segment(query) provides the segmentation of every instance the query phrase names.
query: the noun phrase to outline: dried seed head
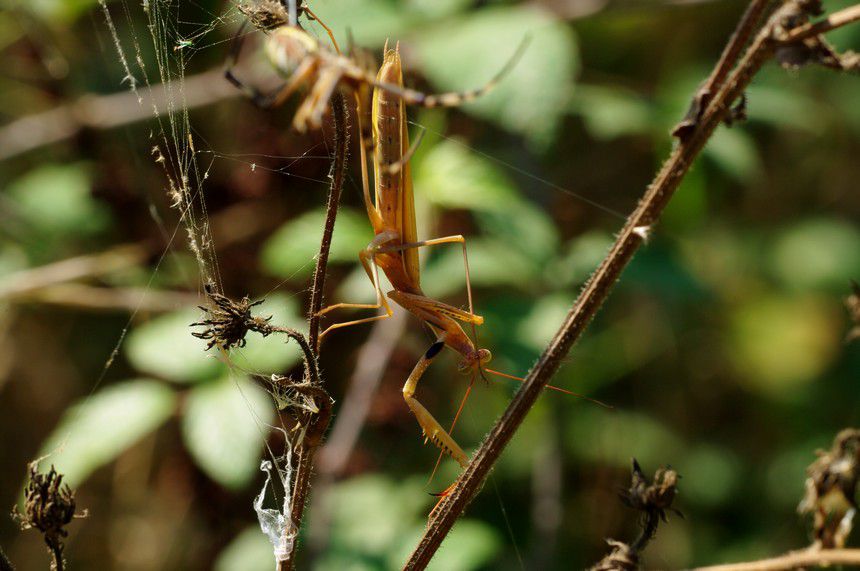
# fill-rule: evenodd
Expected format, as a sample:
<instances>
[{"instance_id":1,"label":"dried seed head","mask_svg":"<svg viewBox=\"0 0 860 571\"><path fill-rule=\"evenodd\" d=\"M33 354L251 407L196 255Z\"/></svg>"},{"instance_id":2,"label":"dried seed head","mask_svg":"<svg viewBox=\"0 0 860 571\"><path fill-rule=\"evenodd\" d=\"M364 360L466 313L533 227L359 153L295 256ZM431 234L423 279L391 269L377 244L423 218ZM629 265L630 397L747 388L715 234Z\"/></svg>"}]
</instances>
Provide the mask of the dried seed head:
<instances>
[{"instance_id":1,"label":"dried seed head","mask_svg":"<svg viewBox=\"0 0 860 571\"><path fill-rule=\"evenodd\" d=\"M660 519L666 521L666 510L670 510L680 515L678 511L671 507L677 492L677 485L679 476L676 471L669 468L661 468L656 471L653 483L649 482L642 471L637 461L633 459L633 468L630 488L621 494L622 501L631 508L644 512L648 515L659 515Z\"/></svg>"},{"instance_id":2,"label":"dried seed head","mask_svg":"<svg viewBox=\"0 0 860 571\"><path fill-rule=\"evenodd\" d=\"M86 513L76 514L75 492L67 485L62 483L63 476L57 473L53 465L47 474L38 473L38 462L31 462L28 466L28 480L24 492L24 513L19 512L17 506L13 507L12 516L19 524L22 530L36 528L42 533L46 544L55 557L61 558L63 549L62 539L69 535L65 528L75 517L85 517ZM55 565L62 565L55 561Z\"/></svg>"},{"instance_id":3,"label":"dried seed head","mask_svg":"<svg viewBox=\"0 0 860 571\"><path fill-rule=\"evenodd\" d=\"M250 309L262 303L262 300L252 303L247 296L238 302L218 293L207 287L207 293L214 306L210 307L200 306L202 310L208 313L209 318L198 322L192 323L191 326L204 326L208 328L201 332L192 332L193 336L201 339L208 340L207 350L217 345L227 350L234 346L244 347L246 343L245 337L249 331L256 331L265 337L273 332L272 326L268 322L273 318L270 316L265 318L253 316Z\"/></svg>"},{"instance_id":4,"label":"dried seed head","mask_svg":"<svg viewBox=\"0 0 860 571\"><path fill-rule=\"evenodd\" d=\"M842 430L835 438L830 451L817 450L818 457L807 469L808 478L805 483L805 494L798 507L798 512L803 515L813 514L813 533L816 541L820 546L828 548L843 547L851 530L851 521L857 508L856 497L858 478L860 478L860 430L851 428Z\"/></svg>"}]
</instances>

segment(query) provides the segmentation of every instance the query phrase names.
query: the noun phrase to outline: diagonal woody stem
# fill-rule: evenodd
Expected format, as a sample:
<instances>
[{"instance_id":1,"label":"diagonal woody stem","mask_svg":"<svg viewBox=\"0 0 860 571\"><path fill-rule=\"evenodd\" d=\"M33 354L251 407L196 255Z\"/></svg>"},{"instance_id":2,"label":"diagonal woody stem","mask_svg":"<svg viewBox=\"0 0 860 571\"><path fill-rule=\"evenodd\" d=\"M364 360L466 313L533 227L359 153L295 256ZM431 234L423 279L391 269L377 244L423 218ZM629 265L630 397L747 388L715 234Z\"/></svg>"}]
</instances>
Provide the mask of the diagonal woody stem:
<instances>
[{"instance_id":1,"label":"diagonal woody stem","mask_svg":"<svg viewBox=\"0 0 860 571\"><path fill-rule=\"evenodd\" d=\"M679 141L623 227L609 253L588 281L556 334L501 417L493 427L453 488L436 509L421 540L405 566L405 570L420 570L426 567L457 519L480 489L496 461L572 347L587 327L627 265L645 241L677 188L706 143L761 67L773 54L776 46L775 31L789 10L800 11L799 3L788 2L774 13L757 35L744 56L707 104L691 133ZM750 31L735 33L730 43L739 45L745 34L751 34L750 19L756 15L756 9L764 10L766 2L753 0L739 27ZM719 77L721 67L728 65L725 51L711 78Z\"/></svg>"}]
</instances>

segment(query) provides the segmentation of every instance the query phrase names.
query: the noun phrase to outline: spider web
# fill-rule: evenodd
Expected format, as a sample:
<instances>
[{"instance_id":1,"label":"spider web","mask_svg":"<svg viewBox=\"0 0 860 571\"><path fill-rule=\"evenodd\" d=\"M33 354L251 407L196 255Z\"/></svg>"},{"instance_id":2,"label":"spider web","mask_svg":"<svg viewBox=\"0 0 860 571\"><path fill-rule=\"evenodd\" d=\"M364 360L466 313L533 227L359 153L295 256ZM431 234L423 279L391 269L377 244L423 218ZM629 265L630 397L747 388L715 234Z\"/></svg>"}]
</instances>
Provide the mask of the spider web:
<instances>
[{"instance_id":1,"label":"spider web","mask_svg":"<svg viewBox=\"0 0 860 571\"><path fill-rule=\"evenodd\" d=\"M223 294L222 280L206 200L206 182L217 160L227 160L246 164L251 172L261 168L284 176L296 161L311 157L310 151L299 157L291 157L224 154L211 149L198 149L201 138L197 136L190 116L186 85L186 72L190 60L200 51L225 42L226 31L238 28L244 17L231 2L225 14L214 14L197 5L200 14L209 20L201 23L179 20L180 0L145 0L140 7L147 23L147 34L139 34L135 27L135 13L126 0L118 2L119 10L110 10L105 0L98 0L119 61L124 72L123 82L137 97L138 105L151 107L151 126L150 137L152 158L163 170L166 182L165 190L172 206L179 213L179 224L167 237L168 243L153 271L147 291L165 256L170 252L177 237L183 233L188 248L194 256L198 271L198 291ZM291 480L292 476L291 451L295 437L289 433L279 417L280 426L272 426L259 419L238 381L240 377L257 378L270 392L277 405L283 396L274 390L273 375L247 369L236 364L228 352L221 349L219 357L227 365L234 383L258 429L270 460L264 460L260 467L267 475L263 488L252 504L263 531L272 542L276 558L283 560L292 550L290 514ZM284 436L284 453L277 455L269 445L267 436L273 428ZM262 508L266 490L271 485L276 503L279 492L284 494L281 508L275 509ZM127 324L105 365L94 391L113 362L128 331ZM146 99L141 92L141 87L162 89L164 93L161 107L154 97ZM286 167L270 168L257 163L261 159L293 159ZM117 30L118 17L127 29L130 45L124 44ZM144 53L154 53L155 66L148 65Z\"/></svg>"}]
</instances>

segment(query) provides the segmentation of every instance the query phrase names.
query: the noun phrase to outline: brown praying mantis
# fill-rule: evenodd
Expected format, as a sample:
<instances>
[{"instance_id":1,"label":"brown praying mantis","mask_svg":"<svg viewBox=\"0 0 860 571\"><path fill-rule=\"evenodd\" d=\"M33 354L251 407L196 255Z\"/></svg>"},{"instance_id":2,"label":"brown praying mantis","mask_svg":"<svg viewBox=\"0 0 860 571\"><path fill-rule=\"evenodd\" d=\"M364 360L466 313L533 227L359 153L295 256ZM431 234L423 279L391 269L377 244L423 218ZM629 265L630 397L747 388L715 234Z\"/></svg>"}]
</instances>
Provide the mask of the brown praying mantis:
<instances>
[{"instance_id":1,"label":"brown praying mantis","mask_svg":"<svg viewBox=\"0 0 860 571\"><path fill-rule=\"evenodd\" d=\"M422 320L436 334L436 340L419 359L403 386L403 397L416 418L426 438L464 467L469 463L467 455L435 418L415 397L418 383L429 366L446 345L460 355L459 371L476 377L485 371L518 380L522 379L485 368L491 357L490 351L477 346L462 328L463 323L475 328L485 321L474 311L465 238L461 234L419 241L417 234L411 171L409 161L419 140L410 147L407 127L405 101L398 91L378 86L402 86L402 69L398 46L390 50L386 45L383 63L377 75L371 106L371 133L374 173L374 191L372 197L366 175L367 141L362 137L361 152L363 179L363 196L368 216L376 236L359 254L359 259L376 292L377 301L373 304L339 303L324 308L320 314L343 308L364 309L385 309L383 314L329 325L320 336L320 341L333 330L388 318L392 315L389 298ZM421 287L418 248L444 244L458 244L462 247L468 300L468 312L426 296ZM380 267L394 289L386 294L382 292L379 281ZM361 130L362 114L359 108L359 126Z\"/></svg>"},{"instance_id":2,"label":"brown praying mantis","mask_svg":"<svg viewBox=\"0 0 860 571\"><path fill-rule=\"evenodd\" d=\"M463 330L460 324L482 325L483 317L474 314L464 236L458 235L419 241L417 235L412 183L409 160L413 150L409 145L404 99L388 89L376 88L373 93L371 119L375 181L373 198L367 184L363 185L364 202L376 237L359 254L359 258L377 293L377 304L340 303L324 308L320 314L339 308L385 309L385 314L333 324L321 334L320 339L336 329L387 318L393 315L386 296L424 321L437 334L437 339L419 360L403 386L403 396L427 438L462 466L467 464L468 458L462 449L432 415L414 396L418 383L426 369L446 345L462 356L459 368L463 372L477 371L492 358L489 350L477 348ZM462 244L466 269L469 310L465 311L426 296L421 289L418 248L441 244ZM398 48L391 50L386 47L384 61L377 75L377 83L402 85L402 69ZM380 289L378 271L380 267L394 289L386 295ZM361 160L366 161L367 150L364 142L361 147Z\"/></svg>"}]
</instances>

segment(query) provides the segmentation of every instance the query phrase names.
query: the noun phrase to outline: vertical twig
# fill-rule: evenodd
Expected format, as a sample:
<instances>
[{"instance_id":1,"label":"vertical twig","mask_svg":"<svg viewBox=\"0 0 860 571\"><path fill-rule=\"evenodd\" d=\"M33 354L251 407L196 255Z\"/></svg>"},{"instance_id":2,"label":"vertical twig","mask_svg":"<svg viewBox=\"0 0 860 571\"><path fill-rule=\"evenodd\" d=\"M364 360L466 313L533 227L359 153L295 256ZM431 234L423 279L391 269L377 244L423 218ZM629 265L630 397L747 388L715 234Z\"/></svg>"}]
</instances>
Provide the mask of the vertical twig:
<instances>
[{"instance_id":1,"label":"vertical twig","mask_svg":"<svg viewBox=\"0 0 860 571\"><path fill-rule=\"evenodd\" d=\"M324 230L313 279L309 315L309 348L313 350L315 358L318 357L319 323L319 312L322 306L328 257L341 193L346 172L349 137L348 124L348 110L345 99L339 92L332 97L332 106L334 125L335 152L330 176L332 180L329 193ZM283 532L296 535L300 529L309 491L310 480L315 456L329 423L330 408L327 413L318 415L313 427L308 429L304 442L297 452L298 460L294 478L291 501L291 526ZM294 568L297 549L295 546L287 559L278 562L278 571L289 571Z\"/></svg>"},{"instance_id":2,"label":"vertical twig","mask_svg":"<svg viewBox=\"0 0 860 571\"><path fill-rule=\"evenodd\" d=\"M322 307L328 259L336 217L346 171L349 137L348 124L348 109L343 95L338 92L332 98L332 107L334 124L335 150L330 176L332 180L329 193L323 234L314 274L313 279L309 312L309 342L312 348L318 353L319 327L320 318L319 313Z\"/></svg>"},{"instance_id":3,"label":"vertical twig","mask_svg":"<svg viewBox=\"0 0 860 571\"><path fill-rule=\"evenodd\" d=\"M634 254L644 242L696 157L729 110L731 104L740 97L752 78L773 51L772 30L779 15L775 15L759 34L742 60L715 95L687 136L680 140L628 219L607 256L588 281L556 334L501 417L493 427L448 496L440 503L421 540L405 566L406 570L417 570L425 568L460 515L481 487L490 470L565 357L591 321Z\"/></svg>"}]
</instances>

